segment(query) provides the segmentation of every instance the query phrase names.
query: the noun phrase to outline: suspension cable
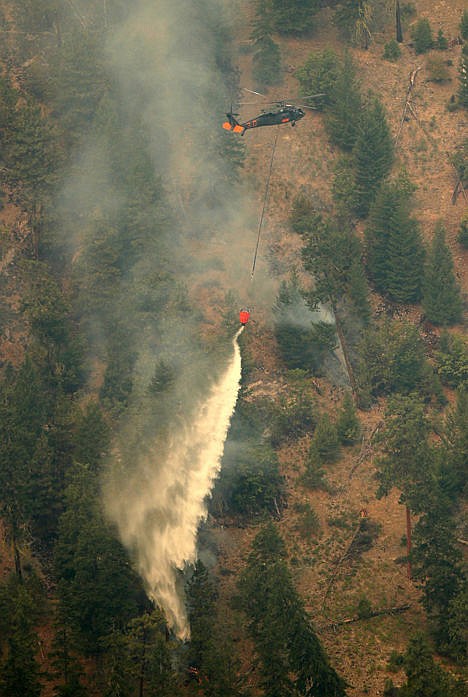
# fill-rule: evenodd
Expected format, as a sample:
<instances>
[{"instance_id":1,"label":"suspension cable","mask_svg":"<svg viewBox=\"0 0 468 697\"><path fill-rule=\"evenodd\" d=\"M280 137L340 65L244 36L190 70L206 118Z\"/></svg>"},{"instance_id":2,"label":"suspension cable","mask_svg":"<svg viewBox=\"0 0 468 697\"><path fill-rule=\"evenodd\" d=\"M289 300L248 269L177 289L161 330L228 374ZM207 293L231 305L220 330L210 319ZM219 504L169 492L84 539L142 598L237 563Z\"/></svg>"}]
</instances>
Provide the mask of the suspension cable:
<instances>
[{"instance_id":1,"label":"suspension cable","mask_svg":"<svg viewBox=\"0 0 468 697\"><path fill-rule=\"evenodd\" d=\"M267 205L268 200L269 188L272 171L275 152L277 143L278 135L278 126L277 126L273 145L272 150L270 163L265 190L263 205L262 211L259 223L258 232L252 267L251 272L251 280L253 280L254 272L255 272L257 256L258 252L261 233L264 216Z\"/></svg>"}]
</instances>

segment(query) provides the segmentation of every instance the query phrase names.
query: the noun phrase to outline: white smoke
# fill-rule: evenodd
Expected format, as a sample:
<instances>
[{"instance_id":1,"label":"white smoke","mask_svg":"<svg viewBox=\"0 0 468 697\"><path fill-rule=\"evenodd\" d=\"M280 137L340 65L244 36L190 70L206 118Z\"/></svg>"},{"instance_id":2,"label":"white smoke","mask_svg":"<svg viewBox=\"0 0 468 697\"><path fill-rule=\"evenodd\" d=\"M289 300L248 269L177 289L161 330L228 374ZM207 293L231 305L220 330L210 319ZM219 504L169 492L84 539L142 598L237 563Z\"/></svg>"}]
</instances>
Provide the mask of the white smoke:
<instances>
[{"instance_id":1,"label":"white smoke","mask_svg":"<svg viewBox=\"0 0 468 697\"><path fill-rule=\"evenodd\" d=\"M196 542L198 526L207 514L206 501L219 470L231 417L236 403L241 378L241 357L238 340L242 327L233 339L233 355L225 371L217 382L213 384L205 400L200 404L194 420L173 432L162 462L156 446L148 452L138 468L138 477L124 478L112 469L105 490L105 504L108 516L116 523L122 541L133 553L136 565L147 586L148 593L164 609L169 624L181 639L188 638L190 632L182 593L178 587L178 571L196 561Z\"/></svg>"}]
</instances>

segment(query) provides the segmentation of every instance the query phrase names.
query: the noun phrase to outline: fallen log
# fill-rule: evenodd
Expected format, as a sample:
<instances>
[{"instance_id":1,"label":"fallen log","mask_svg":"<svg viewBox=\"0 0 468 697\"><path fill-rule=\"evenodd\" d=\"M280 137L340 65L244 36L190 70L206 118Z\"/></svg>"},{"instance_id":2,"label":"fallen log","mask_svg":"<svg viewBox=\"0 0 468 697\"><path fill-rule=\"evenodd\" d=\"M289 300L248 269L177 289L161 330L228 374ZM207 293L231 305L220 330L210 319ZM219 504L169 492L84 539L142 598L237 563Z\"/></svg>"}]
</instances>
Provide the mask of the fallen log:
<instances>
[{"instance_id":1,"label":"fallen log","mask_svg":"<svg viewBox=\"0 0 468 697\"><path fill-rule=\"evenodd\" d=\"M322 629L334 629L340 626L349 624L365 620L384 615L397 615L409 610L412 604L406 604L397 606L386 608L380 610L372 611L363 616L358 616L350 618L346 618L342 620L334 621L322 627Z\"/></svg>"}]
</instances>

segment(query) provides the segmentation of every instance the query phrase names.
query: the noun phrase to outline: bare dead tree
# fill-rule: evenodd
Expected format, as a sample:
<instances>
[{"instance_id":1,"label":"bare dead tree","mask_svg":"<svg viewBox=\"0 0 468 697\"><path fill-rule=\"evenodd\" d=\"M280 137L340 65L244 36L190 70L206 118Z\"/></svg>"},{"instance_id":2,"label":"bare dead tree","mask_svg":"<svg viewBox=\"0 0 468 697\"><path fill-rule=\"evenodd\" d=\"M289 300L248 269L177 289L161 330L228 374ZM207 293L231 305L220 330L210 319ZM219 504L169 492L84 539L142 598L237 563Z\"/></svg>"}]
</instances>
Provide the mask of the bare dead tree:
<instances>
[{"instance_id":1,"label":"bare dead tree","mask_svg":"<svg viewBox=\"0 0 468 697\"><path fill-rule=\"evenodd\" d=\"M399 0L396 0L395 16L396 20L396 38L397 42L402 43L403 41L403 37L401 21L401 13Z\"/></svg>"},{"instance_id":2,"label":"bare dead tree","mask_svg":"<svg viewBox=\"0 0 468 697\"><path fill-rule=\"evenodd\" d=\"M409 78L409 84L407 89L403 111L399 127L398 132L395 139L395 145L397 144L401 133L404 122L408 119L408 114L411 114L416 120L418 124L422 127L414 107L412 103L413 92L414 86L415 88L416 77L421 68L419 65L415 70L411 71Z\"/></svg>"},{"instance_id":3,"label":"bare dead tree","mask_svg":"<svg viewBox=\"0 0 468 697\"><path fill-rule=\"evenodd\" d=\"M463 183L463 177L452 162L452 165L456 172L458 177L456 185L452 194L451 201L454 206L457 201L459 193L462 193L465 201L468 201L467 193Z\"/></svg>"}]
</instances>

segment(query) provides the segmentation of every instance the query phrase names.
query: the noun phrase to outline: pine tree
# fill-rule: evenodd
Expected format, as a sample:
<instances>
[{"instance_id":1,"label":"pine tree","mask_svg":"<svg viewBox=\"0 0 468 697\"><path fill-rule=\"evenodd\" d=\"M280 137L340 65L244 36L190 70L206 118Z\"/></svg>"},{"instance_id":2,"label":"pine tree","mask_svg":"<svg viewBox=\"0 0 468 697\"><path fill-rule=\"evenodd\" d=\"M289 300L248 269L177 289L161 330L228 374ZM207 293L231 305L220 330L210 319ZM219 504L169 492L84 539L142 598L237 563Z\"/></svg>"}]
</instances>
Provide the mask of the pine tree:
<instances>
[{"instance_id":1,"label":"pine tree","mask_svg":"<svg viewBox=\"0 0 468 697\"><path fill-rule=\"evenodd\" d=\"M429 423L426 417L423 402L416 397L399 395L390 399L386 414L385 427L381 437L382 445L382 453L377 462L379 487L377 493L379 497L386 496L393 487L398 487L402 492L401 500L417 513L428 509L435 498L432 493L434 476L434 456L428 440L430 431Z\"/></svg>"},{"instance_id":2,"label":"pine tree","mask_svg":"<svg viewBox=\"0 0 468 697\"><path fill-rule=\"evenodd\" d=\"M314 464L318 464L331 463L337 460L340 448L337 430L337 426L332 422L328 414L324 413L319 419L310 445L309 458L313 460Z\"/></svg>"},{"instance_id":3,"label":"pine tree","mask_svg":"<svg viewBox=\"0 0 468 697\"><path fill-rule=\"evenodd\" d=\"M407 683L398 691L405 697L462 697L465 691L462 683L455 680L449 673L444 671L433 659L428 643L421 633L411 639L404 657L404 669L407 676Z\"/></svg>"},{"instance_id":4,"label":"pine tree","mask_svg":"<svg viewBox=\"0 0 468 697\"><path fill-rule=\"evenodd\" d=\"M462 14L462 16L460 22L460 34L461 36L465 41L468 40L468 9L465 9Z\"/></svg>"},{"instance_id":5,"label":"pine tree","mask_svg":"<svg viewBox=\"0 0 468 697\"><path fill-rule=\"evenodd\" d=\"M191 637L190 651L192 664L202 668L204 660L213 631L216 617L215 611L218 594L214 579L201 560L198 560L195 565L192 576L188 582L186 591Z\"/></svg>"},{"instance_id":6,"label":"pine tree","mask_svg":"<svg viewBox=\"0 0 468 697\"><path fill-rule=\"evenodd\" d=\"M347 294L352 304L354 313L362 322L365 326L369 323L371 316L371 307L369 299L369 288L361 259L357 259L353 261L349 270L349 276Z\"/></svg>"},{"instance_id":7,"label":"pine tree","mask_svg":"<svg viewBox=\"0 0 468 697\"><path fill-rule=\"evenodd\" d=\"M413 30L412 36L417 54L425 53L432 48L434 43L433 39L432 30L428 18L420 18L417 22Z\"/></svg>"},{"instance_id":8,"label":"pine tree","mask_svg":"<svg viewBox=\"0 0 468 697\"><path fill-rule=\"evenodd\" d=\"M31 611L31 598L23 584L18 584L14 590L14 604L9 613L9 623L6 648L0 668L0 696L5 697L37 697L41 694L42 688L40 681L41 674L35 656L37 650L38 638L33 629L34 615Z\"/></svg>"},{"instance_id":9,"label":"pine tree","mask_svg":"<svg viewBox=\"0 0 468 697\"><path fill-rule=\"evenodd\" d=\"M345 683L331 666L305 612L303 604L293 585L289 570L284 560L285 554L284 543L270 522L256 537L247 565L239 581L240 600L249 622L249 630L261 660L262 685L269 697L288 697L294 695L311 695L310 689L313 684L313 694L319 697L343 697L345 693Z\"/></svg>"},{"instance_id":10,"label":"pine tree","mask_svg":"<svg viewBox=\"0 0 468 697\"><path fill-rule=\"evenodd\" d=\"M383 186L372 207L368 226L366 230L367 258L368 269L377 289L394 300L407 303L419 301L423 276L424 251L417 223L410 216L407 196L399 184L391 183Z\"/></svg>"},{"instance_id":11,"label":"pine tree","mask_svg":"<svg viewBox=\"0 0 468 697\"><path fill-rule=\"evenodd\" d=\"M454 626L450 624L451 618L455 619L456 601L466 592L467 580L463 567L462 555L456 542L456 526L451 514L450 508L441 491L437 489L434 481L430 497L426 496L425 513L417 522L414 533L414 545L412 557L415 574L423 586L423 596L422 601L430 621L430 627L439 651L448 655L460 653L460 649L466 655L466 640L463 648L462 634L457 631L453 632Z\"/></svg>"},{"instance_id":12,"label":"pine tree","mask_svg":"<svg viewBox=\"0 0 468 697\"><path fill-rule=\"evenodd\" d=\"M253 27L251 35L254 45L254 51L252 65L252 74L255 81L260 87L274 85L281 81L281 52L279 47L273 40L272 35L274 31L271 4L266 0L257 0L256 7L256 14L253 23Z\"/></svg>"},{"instance_id":13,"label":"pine tree","mask_svg":"<svg viewBox=\"0 0 468 697\"><path fill-rule=\"evenodd\" d=\"M307 305L300 291L297 278L293 278L291 283L282 282L274 309L275 317L275 335L283 358L289 369L303 369L315 373L319 371L326 354L336 346L335 328L333 324L326 323L317 319Z\"/></svg>"},{"instance_id":14,"label":"pine tree","mask_svg":"<svg viewBox=\"0 0 468 697\"><path fill-rule=\"evenodd\" d=\"M352 396L350 392L346 392L343 401L341 409L338 413L337 424L337 431L340 441L344 445L349 445L355 443L359 436L360 430L360 424L356 412Z\"/></svg>"},{"instance_id":15,"label":"pine tree","mask_svg":"<svg viewBox=\"0 0 468 697\"><path fill-rule=\"evenodd\" d=\"M281 71L281 50L277 43L269 36L265 36L261 39L256 40L252 62L252 75L258 87L263 88L280 83L282 78Z\"/></svg>"},{"instance_id":16,"label":"pine tree","mask_svg":"<svg viewBox=\"0 0 468 697\"><path fill-rule=\"evenodd\" d=\"M315 15L319 7L317 0L271 0L271 10L274 28L279 34L298 36L310 33L314 27L315 21Z\"/></svg>"},{"instance_id":17,"label":"pine tree","mask_svg":"<svg viewBox=\"0 0 468 697\"><path fill-rule=\"evenodd\" d=\"M357 195L356 212L359 217L364 217L368 214L369 209L384 178L389 174L393 160L393 144L390 131L387 123L383 106L378 99L374 98L367 107L363 109L359 125L358 134L353 151L353 157L355 169L356 197Z\"/></svg>"},{"instance_id":18,"label":"pine tree","mask_svg":"<svg viewBox=\"0 0 468 697\"><path fill-rule=\"evenodd\" d=\"M358 83L356 77L356 70L349 52L347 50L330 97L332 104L327 112L326 127L331 141L346 151L351 151L356 140L361 109L361 100Z\"/></svg>"},{"instance_id":19,"label":"pine tree","mask_svg":"<svg viewBox=\"0 0 468 697\"><path fill-rule=\"evenodd\" d=\"M371 326L364 333L359 349L360 357L359 382L367 386L373 396L396 392L407 394L416 391L427 394L428 389L427 382L431 371L424 354L424 346L417 327L410 323L395 321L386 321L380 326Z\"/></svg>"},{"instance_id":20,"label":"pine tree","mask_svg":"<svg viewBox=\"0 0 468 697\"><path fill-rule=\"evenodd\" d=\"M468 216L462 219L457 237L457 241L466 249L468 249Z\"/></svg>"},{"instance_id":21,"label":"pine tree","mask_svg":"<svg viewBox=\"0 0 468 697\"><path fill-rule=\"evenodd\" d=\"M312 53L304 65L296 71L296 76L300 84L300 94L304 97L311 94L319 94L324 95L314 100L314 103L317 109L322 110L328 106L331 102L331 96L334 86L339 74L339 59L335 52L331 49L325 49L324 51Z\"/></svg>"},{"instance_id":22,"label":"pine tree","mask_svg":"<svg viewBox=\"0 0 468 697\"><path fill-rule=\"evenodd\" d=\"M449 326L461 320L462 314L462 304L459 287L455 279L452 255L445 241L445 229L440 223L436 228L425 270L422 305L427 319L435 325L444 326Z\"/></svg>"}]
</instances>

